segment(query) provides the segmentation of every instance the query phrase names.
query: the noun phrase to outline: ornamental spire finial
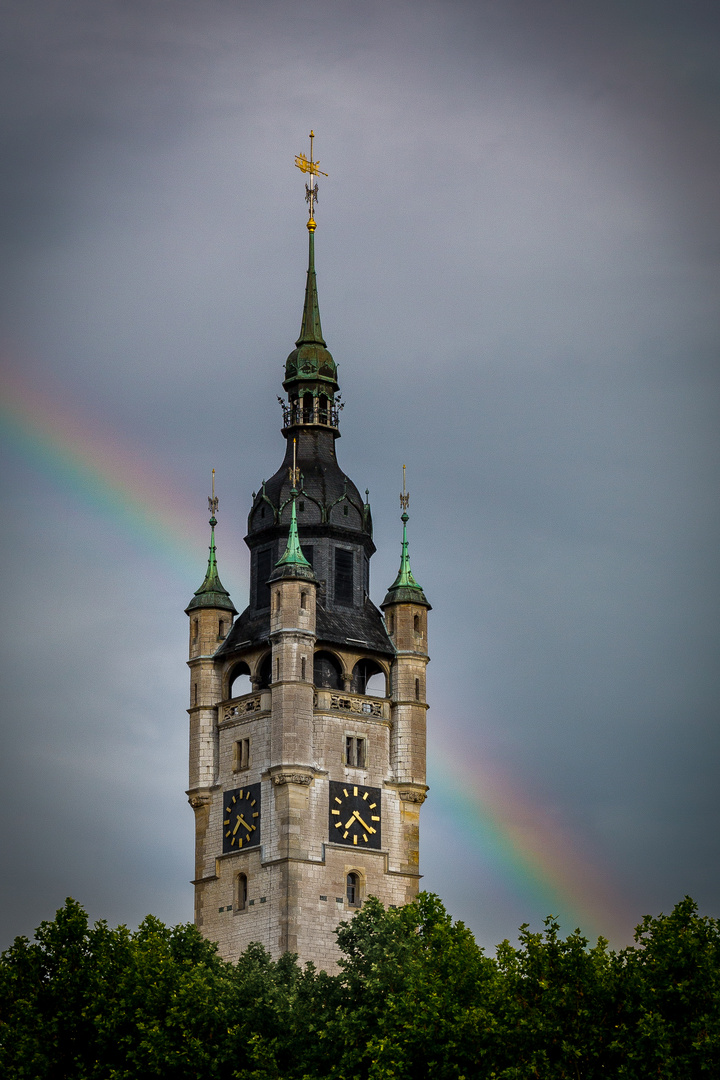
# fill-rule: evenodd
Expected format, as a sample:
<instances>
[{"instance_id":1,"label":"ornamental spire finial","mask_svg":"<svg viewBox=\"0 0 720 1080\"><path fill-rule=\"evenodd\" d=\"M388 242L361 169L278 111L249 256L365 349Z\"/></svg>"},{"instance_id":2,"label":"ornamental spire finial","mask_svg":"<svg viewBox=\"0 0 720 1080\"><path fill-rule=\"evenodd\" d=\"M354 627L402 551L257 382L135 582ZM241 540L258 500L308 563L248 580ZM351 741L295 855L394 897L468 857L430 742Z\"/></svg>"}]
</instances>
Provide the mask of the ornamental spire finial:
<instances>
[{"instance_id":1,"label":"ornamental spire finial","mask_svg":"<svg viewBox=\"0 0 720 1080\"><path fill-rule=\"evenodd\" d=\"M237 614L227 591L220 581L218 573L214 530L217 524L216 515L219 503L218 499L215 494L215 469L212 468L212 494L208 498L208 506L211 516L209 522L211 529L208 564L204 581L196 592L188 607L186 612L199 608L210 608L230 611Z\"/></svg>"},{"instance_id":2,"label":"ornamental spire finial","mask_svg":"<svg viewBox=\"0 0 720 1080\"><path fill-rule=\"evenodd\" d=\"M317 226L314 220L314 207L318 197L318 185L317 180L313 185L313 177L320 175L327 176L328 174L319 169L319 161L313 161L313 147L314 133L311 129L310 136L310 155L309 159L303 154L295 155L295 165L304 173L309 173L310 182L305 184L306 196L306 201L309 205L309 219L307 223L308 231L313 232Z\"/></svg>"},{"instance_id":3,"label":"ornamental spire finial","mask_svg":"<svg viewBox=\"0 0 720 1080\"><path fill-rule=\"evenodd\" d=\"M415 579L411 569L408 549L407 524L409 517L407 511L409 504L409 493L406 487L406 466L403 464L403 490L400 496L400 500L402 512L401 517L403 528L400 569L394 582L391 586L381 607L384 608L391 603L406 602L418 603L430 607L420 586Z\"/></svg>"}]
</instances>

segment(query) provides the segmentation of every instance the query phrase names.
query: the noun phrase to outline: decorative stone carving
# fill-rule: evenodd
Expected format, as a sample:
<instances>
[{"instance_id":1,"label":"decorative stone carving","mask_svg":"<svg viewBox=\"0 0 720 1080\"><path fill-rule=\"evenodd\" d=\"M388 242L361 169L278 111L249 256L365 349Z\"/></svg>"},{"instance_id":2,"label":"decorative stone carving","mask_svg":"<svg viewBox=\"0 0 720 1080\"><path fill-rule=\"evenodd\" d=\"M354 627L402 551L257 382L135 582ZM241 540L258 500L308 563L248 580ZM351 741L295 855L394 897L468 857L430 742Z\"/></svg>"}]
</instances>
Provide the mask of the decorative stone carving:
<instances>
[{"instance_id":1,"label":"decorative stone carving","mask_svg":"<svg viewBox=\"0 0 720 1080\"><path fill-rule=\"evenodd\" d=\"M414 789L399 789L399 797L401 801L405 802L421 804L426 800L426 793L422 791Z\"/></svg>"},{"instance_id":2,"label":"decorative stone carving","mask_svg":"<svg viewBox=\"0 0 720 1080\"><path fill-rule=\"evenodd\" d=\"M259 711L261 706L261 699L259 694L255 696L244 698L233 704L226 707L223 712L223 720L227 720L236 717Z\"/></svg>"},{"instance_id":3,"label":"decorative stone carving","mask_svg":"<svg viewBox=\"0 0 720 1080\"><path fill-rule=\"evenodd\" d=\"M197 793L191 794L188 798L189 803L194 810L210 804L212 800L212 795L206 791L201 793Z\"/></svg>"},{"instance_id":4,"label":"decorative stone carving","mask_svg":"<svg viewBox=\"0 0 720 1080\"><path fill-rule=\"evenodd\" d=\"M348 711L361 714L382 717L382 707L379 703L371 701L361 696L332 694L330 700L330 708L339 711Z\"/></svg>"},{"instance_id":5,"label":"decorative stone carving","mask_svg":"<svg viewBox=\"0 0 720 1080\"><path fill-rule=\"evenodd\" d=\"M277 786L279 786L291 783L302 785L308 785L312 783L313 776L303 773L279 773L272 777L273 783Z\"/></svg>"}]
</instances>

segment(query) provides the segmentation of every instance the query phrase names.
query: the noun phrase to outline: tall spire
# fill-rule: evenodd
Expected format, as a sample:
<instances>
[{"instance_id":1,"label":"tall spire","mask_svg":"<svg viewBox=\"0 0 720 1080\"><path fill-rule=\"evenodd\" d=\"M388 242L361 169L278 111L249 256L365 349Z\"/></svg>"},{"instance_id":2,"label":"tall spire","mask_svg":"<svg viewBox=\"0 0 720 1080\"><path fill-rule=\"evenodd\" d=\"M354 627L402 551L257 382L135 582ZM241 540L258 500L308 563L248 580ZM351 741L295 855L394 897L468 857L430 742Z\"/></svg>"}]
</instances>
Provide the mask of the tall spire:
<instances>
[{"instance_id":1,"label":"tall spire","mask_svg":"<svg viewBox=\"0 0 720 1080\"><path fill-rule=\"evenodd\" d=\"M218 500L214 491L215 470L212 469L212 494L208 499L208 505L211 515L209 522L211 529L211 534L208 563L205 579L185 610L188 614L192 610L207 608L231 611L236 616L236 610L227 591L223 586L218 576L215 540L215 528L217 521L215 516L218 506Z\"/></svg>"},{"instance_id":2,"label":"tall spire","mask_svg":"<svg viewBox=\"0 0 720 1080\"><path fill-rule=\"evenodd\" d=\"M333 393L337 391L337 367L322 335L316 279L314 239L316 227L314 211L318 196L318 184L315 178L320 175L328 176L319 169L319 162L313 160L313 146L314 132L310 132L310 159L303 154L295 156L295 164L304 173L309 174L309 183L305 183L305 198L309 205L310 215L307 224L309 239L308 268L300 335L296 342L296 349L287 357L284 386L289 393L293 387L300 394L303 384L310 382L329 384L327 389Z\"/></svg>"},{"instance_id":3,"label":"tall spire","mask_svg":"<svg viewBox=\"0 0 720 1080\"><path fill-rule=\"evenodd\" d=\"M322 335L315 268L314 238L315 234L315 221L308 222L309 236L309 254L304 305L300 335L296 342L297 347L308 344L316 344L325 347L326 343Z\"/></svg>"},{"instance_id":4,"label":"tall spire","mask_svg":"<svg viewBox=\"0 0 720 1080\"><path fill-rule=\"evenodd\" d=\"M407 524L409 517L407 510L409 503L409 494L406 489L405 474L405 465L403 465L403 492L400 496L402 512L401 519L403 523L403 530L401 562L397 577L390 587L381 608L392 603L411 602L431 608L421 587L415 579L412 573L408 551Z\"/></svg>"}]
</instances>

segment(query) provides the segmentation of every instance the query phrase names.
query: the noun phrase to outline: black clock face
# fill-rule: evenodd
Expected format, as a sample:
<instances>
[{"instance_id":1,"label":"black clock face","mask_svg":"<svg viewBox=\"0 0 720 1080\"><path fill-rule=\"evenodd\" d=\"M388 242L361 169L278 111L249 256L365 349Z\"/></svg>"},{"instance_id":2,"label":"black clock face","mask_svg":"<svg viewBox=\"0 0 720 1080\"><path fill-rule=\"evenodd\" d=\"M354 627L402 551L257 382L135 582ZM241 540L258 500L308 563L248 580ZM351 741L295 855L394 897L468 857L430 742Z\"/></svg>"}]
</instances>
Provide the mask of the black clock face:
<instances>
[{"instance_id":1,"label":"black clock face","mask_svg":"<svg viewBox=\"0 0 720 1080\"><path fill-rule=\"evenodd\" d=\"M330 781L329 837L331 841L355 847L380 849L381 845L381 793L379 788Z\"/></svg>"},{"instance_id":2,"label":"black clock face","mask_svg":"<svg viewBox=\"0 0 720 1080\"><path fill-rule=\"evenodd\" d=\"M223 795L222 829L223 833L223 853L233 852L260 845L260 834L261 786L259 782L245 787L226 791Z\"/></svg>"}]
</instances>

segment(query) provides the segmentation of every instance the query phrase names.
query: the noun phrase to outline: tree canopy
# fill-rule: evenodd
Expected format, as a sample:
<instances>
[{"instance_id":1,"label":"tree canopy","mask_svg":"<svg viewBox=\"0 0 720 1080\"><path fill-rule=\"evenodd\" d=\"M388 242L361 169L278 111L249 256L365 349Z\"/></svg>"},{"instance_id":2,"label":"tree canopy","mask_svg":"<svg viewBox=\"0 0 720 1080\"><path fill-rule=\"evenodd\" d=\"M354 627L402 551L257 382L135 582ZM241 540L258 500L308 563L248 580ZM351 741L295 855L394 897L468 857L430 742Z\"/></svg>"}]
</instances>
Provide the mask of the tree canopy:
<instances>
[{"instance_id":1,"label":"tree canopy","mask_svg":"<svg viewBox=\"0 0 720 1080\"><path fill-rule=\"evenodd\" d=\"M602 938L593 947L577 930L562 940L557 922L550 916L541 934L522 926L517 947L503 941L494 957L486 956L464 924L452 920L437 897L423 892L413 904L387 912L374 897L337 931L341 957L338 974L325 974L287 954L276 961L258 944L250 946L234 964L225 962L191 924L169 928L149 915L135 932L90 921L81 906L70 898L52 922L42 922L32 942L22 936L0 957L0 1075L16 1080L139 1080L146 1077L245 1080L477 1080L575 1080L609 1076L634 1080L690 1080L720 1076L720 923L699 915L696 904L687 897L669 915L643 919L632 946L614 953Z\"/></svg>"}]
</instances>

